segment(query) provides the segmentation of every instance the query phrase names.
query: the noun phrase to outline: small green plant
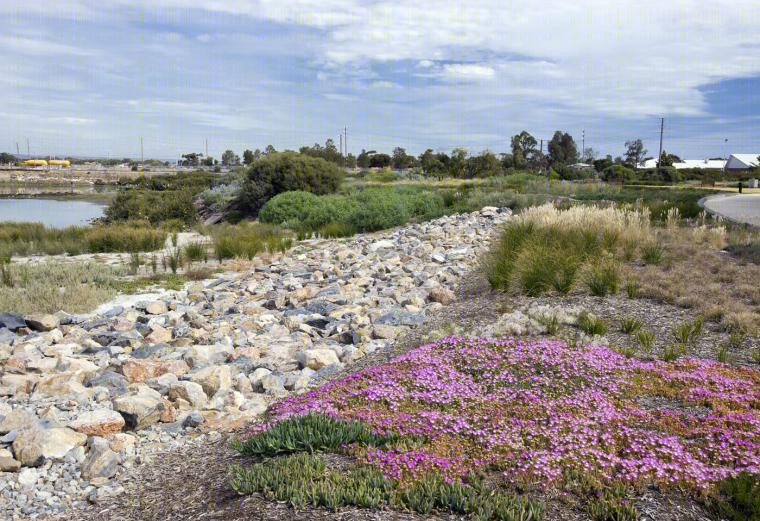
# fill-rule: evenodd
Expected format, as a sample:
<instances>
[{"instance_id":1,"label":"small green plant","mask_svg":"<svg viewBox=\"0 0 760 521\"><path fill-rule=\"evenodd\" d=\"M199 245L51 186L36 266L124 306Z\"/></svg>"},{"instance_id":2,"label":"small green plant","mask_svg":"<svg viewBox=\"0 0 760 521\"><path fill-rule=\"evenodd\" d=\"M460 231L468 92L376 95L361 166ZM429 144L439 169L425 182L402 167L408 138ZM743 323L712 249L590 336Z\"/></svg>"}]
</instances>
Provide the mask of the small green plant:
<instances>
[{"instance_id":1,"label":"small green plant","mask_svg":"<svg viewBox=\"0 0 760 521\"><path fill-rule=\"evenodd\" d=\"M663 352L660 357L660 359L667 362L673 361L688 353L689 351L689 346L685 344L679 343L675 343L669 345L664 348Z\"/></svg>"},{"instance_id":2,"label":"small green plant","mask_svg":"<svg viewBox=\"0 0 760 521\"><path fill-rule=\"evenodd\" d=\"M199 242L188 243L184 250L185 257L190 263L200 261L203 259L206 254L206 244Z\"/></svg>"},{"instance_id":3,"label":"small green plant","mask_svg":"<svg viewBox=\"0 0 760 521\"><path fill-rule=\"evenodd\" d=\"M623 245L623 256L626 261L630 261L634 259L638 245L637 246L637 241L633 240L627 240Z\"/></svg>"},{"instance_id":4,"label":"small green plant","mask_svg":"<svg viewBox=\"0 0 760 521\"><path fill-rule=\"evenodd\" d=\"M604 335L608 330L607 324L600 318L592 315L585 310L579 315L577 324L580 329L591 336Z\"/></svg>"},{"instance_id":5,"label":"small green plant","mask_svg":"<svg viewBox=\"0 0 760 521\"><path fill-rule=\"evenodd\" d=\"M719 361L724 363L728 361L728 345L726 344L721 344L721 346L717 355L716 359Z\"/></svg>"},{"instance_id":6,"label":"small green plant","mask_svg":"<svg viewBox=\"0 0 760 521\"><path fill-rule=\"evenodd\" d=\"M589 515L593 521L636 521L638 518L638 512L634 505L629 502L606 492L599 498L592 499L589 503L588 510Z\"/></svg>"},{"instance_id":7,"label":"small green plant","mask_svg":"<svg viewBox=\"0 0 760 521\"><path fill-rule=\"evenodd\" d=\"M693 347L701 336L704 324L704 318L699 317L691 321L685 322L673 328L673 336L677 343Z\"/></svg>"},{"instance_id":8,"label":"small green plant","mask_svg":"<svg viewBox=\"0 0 760 521\"><path fill-rule=\"evenodd\" d=\"M183 263L183 257L181 248L174 247L167 250L167 255L164 256L165 260L173 274L176 274L178 270L182 267Z\"/></svg>"},{"instance_id":9,"label":"small green plant","mask_svg":"<svg viewBox=\"0 0 760 521\"><path fill-rule=\"evenodd\" d=\"M637 339L640 345L646 352L651 353L653 346L655 338L655 334L650 331L639 331L637 334Z\"/></svg>"},{"instance_id":10,"label":"small green plant","mask_svg":"<svg viewBox=\"0 0 760 521\"><path fill-rule=\"evenodd\" d=\"M139 253L130 253L129 270L132 275L136 275L142 262L141 257Z\"/></svg>"},{"instance_id":11,"label":"small green plant","mask_svg":"<svg viewBox=\"0 0 760 521\"><path fill-rule=\"evenodd\" d=\"M751 474L747 472L743 472L737 475L727 478L720 482L718 486L718 497L712 506L713 511L722 519L730 521L760 521L760 476Z\"/></svg>"},{"instance_id":12,"label":"small green plant","mask_svg":"<svg viewBox=\"0 0 760 521\"><path fill-rule=\"evenodd\" d=\"M755 363L760 364L760 347L758 347L753 350L752 356Z\"/></svg>"},{"instance_id":13,"label":"small green plant","mask_svg":"<svg viewBox=\"0 0 760 521\"><path fill-rule=\"evenodd\" d=\"M337 449L351 443L358 443L364 446L397 446L403 444L416 444L419 440L412 438L404 438L394 433L382 435L377 434L358 421L349 422L335 419L319 414L309 414L304 416L295 417L281 422L265 432L252 436L244 442L233 441L233 449L245 456L272 456L302 452L313 452Z\"/></svg>"},{"instance_id":14,"label":"small green plant","mask_svg":"<svg viewBox=\"0 0 760 521\"><path fill-rule=\"evenodd\" d=\"M156 274L157 270L157 259L155 254L154 254L152 255L151 256L151 265L152 273L155 274Z\"/></svg>"},{"instance_id":15,"label":"small green plant","mask_svg":"<svg viewBox=\"0 0 760 521\"><path fill-rule=\"evenodd\" d=\"M634 317L629 317L621 320L621 329L624 333L629 334L635 333L640 330L642 326L642 322L638 319Z\"/></svg>"},{"instance_id":16,"label":"small green plant","mask_svg":"<svg viewBox=\"0 0 760 521\"><path fill-rule=\"evenodd\" d=\"M728 342L730 347L737 349L741 348L746 339L746 334L741 329L737 328L733 328L730 332Z\"/></svg>"},{"instance_id":17,"label":"small green plant","mask_svg":"<svg viewBox=\"0 0 760 521\"><path fill-rule=\"evenodd\" d=\"M548 335L551 336L557 336L561 327L561 323L557 314L558 313L552 313L551 315L539 314L533 317L535 320L545 327Z\"/></svg>"},{"instance_id":18,"label":"small green plant","mask_svg":"<svg viewBox=\"0 0 760 521\"><path fill-rule=\"evenodd\" d=\"M643 245L641 252L644 263L648 265L660 265L664 262L665 256L664 249L660 245L656 244L649 244L644 246Z\"/></svg>"},{"instance_id":19,"label":"small green plant","mask_svg":"<svg viewBox=\"0 0 760 521\"><path fill-rule=\"evenodd\" d=\"M10 268L10 257L4 257L0 259L0 283L4 286L9 287L13 287L13 279Z\"/></svg>"},{"instance_id":20,"label":"small green plant","mask_svg":"<svg viewBox=\"0 0 760 521\"><path fill-rule=\"evenodd\" d=\"M633 299L637 297L639 290L639 286L637 282L633 281L628 281L625 286L626 295L629 299Z\"/></svg>"},{"instance_id":21,"label":"small green plant","mask_svg":"<svg viewBox=\"0 0 760 521\"><path fill-rule=\"evenodd\" d=\"M588 287L592 295L599 296L606 296L617 292L619 281L619 276L618 269L613 259L608 259L592 266L589 271L587 281Z\"/></svg>"},{"instance_id":22,"label":"small green plant","mask_svg":"<svg viewBox=\"0 0 760 521\"><path fill-rule=\"evenodd\" d=\"M178 235L176 232L171 234L171 242L173 247L176 248L178 244Z\"/></svg>"}]
</instances>

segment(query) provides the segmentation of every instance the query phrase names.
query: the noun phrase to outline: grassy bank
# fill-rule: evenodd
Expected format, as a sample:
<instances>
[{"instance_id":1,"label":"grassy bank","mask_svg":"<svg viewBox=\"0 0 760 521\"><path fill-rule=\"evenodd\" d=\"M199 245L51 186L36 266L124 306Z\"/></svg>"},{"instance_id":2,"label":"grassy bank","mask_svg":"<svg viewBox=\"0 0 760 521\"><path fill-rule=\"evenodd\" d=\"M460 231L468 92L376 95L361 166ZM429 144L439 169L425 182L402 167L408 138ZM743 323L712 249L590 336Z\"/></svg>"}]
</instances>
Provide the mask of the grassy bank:
<instances>
[{"instance_id":1,"label":"grassy bank","mask_svg":"<svg viewBox=\"0 0 760 521\"><path fill-rule=\"evenodd\" d=\"M89 226L75 226L59 229L47 227L39 223L20 223L6 222L0 224L0 254L6 258L14 256L66 254L73 255L88 253L133 252L153 251L161 248L165 243L168 233L162 230L153 228L146 223L137 223Z\"/></svg>"}]
</instances>

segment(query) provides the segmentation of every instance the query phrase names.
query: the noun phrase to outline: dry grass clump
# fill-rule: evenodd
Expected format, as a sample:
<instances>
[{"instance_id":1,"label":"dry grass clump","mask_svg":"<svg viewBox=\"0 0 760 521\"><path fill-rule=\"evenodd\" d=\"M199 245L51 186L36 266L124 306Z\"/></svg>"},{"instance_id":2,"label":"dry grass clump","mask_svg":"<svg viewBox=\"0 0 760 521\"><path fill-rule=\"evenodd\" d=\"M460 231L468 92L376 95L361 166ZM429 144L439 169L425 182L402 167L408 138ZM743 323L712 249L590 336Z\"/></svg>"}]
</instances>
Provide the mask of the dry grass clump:
<instances>
[{"instance_id":1,"label":"dry grass clump","mask_svg":"<svg viewBox=\"0 0 760 521\"><path fill-rule=\"evenodd\" d=\"M113 268L92 263L42 263L24 265L14 264L6 265L8 277L4 282L10 283L0 285L0 311L13 311L25 314L38 312L45 313L54 313L60 310L73 313L90 311L98 305L114 297L116 293L113 283L114 277L122 274Z\"/></svg>"},{"instance_id":2,"label":"dry grass clump","mask_svg":"<svg viewBox=\"0 0 760 521\"><path fill-rule=\"evenodd\" d=\"M583 206L577 206L562 210L548 204L527 209L505 226L499 239L483 262L483 268L492 287L505 290L515 290L530 296L538 296L551 290L564 295L576 288L578 279L583 275L589 290L595 295L603 296L617 292L620 280L618 255L620 249L626 249L628 245L648 240L652 234L648 210L644 209Z\"/></svg>"}]
</instances>

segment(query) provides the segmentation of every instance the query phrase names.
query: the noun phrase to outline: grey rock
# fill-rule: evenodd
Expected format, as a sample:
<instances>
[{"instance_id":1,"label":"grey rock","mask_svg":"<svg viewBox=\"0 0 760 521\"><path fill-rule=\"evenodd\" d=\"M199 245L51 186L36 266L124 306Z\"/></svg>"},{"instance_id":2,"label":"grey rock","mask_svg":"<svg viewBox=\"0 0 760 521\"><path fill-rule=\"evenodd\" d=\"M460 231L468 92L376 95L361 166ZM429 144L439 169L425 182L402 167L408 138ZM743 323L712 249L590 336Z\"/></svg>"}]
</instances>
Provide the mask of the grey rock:
<instances>
[{"instance_id":1,"label":"grey rock","mask_svg":"<svg viewBox=\"0 0 760 521\"><path fill-rule=\"evenodd\" d=\"M81 473L83 478L87 480L92 480L98 478L110 478L114 476L118 470L119 460L119 455L110 449L107 441L101 438L93 438L90 444L89 452L81 467Z\"/></svg>"},{"instance_id":2,"label":"grey rock","mask_svg":"<svg viewBox=\"0 0 760 521\"><path fill-rule=\"evenodd\" d=\"M126 378L122 375L110 370L107 370L94 378L90 379L87 384L92 387L104 387L108 389L112 397L120 396L127 392L129 383Z\"/></svg>"},{"instance_id":3,"label":"grey rock","mask_svg":"<svg viewBox=\"0 0 760 521\"><path fill-rule=\"evenodd\" d=\"M197 411L192 411L182 422L183 427L191 428L195 428L202 424L206 420L201 413Z\"/></svg>"},{"instance_id":4,"label":"grey rock","mask_svg":"<svg viewBox=\"0 0 760 521\"><path fill-rule=\"evenodd\" d=\"M21 328L26 327L26 323L24 319L20 314L9 312L0 313L0 326L14 332Z\"/></svg>"},{"instance_id":5,"label":"grey rock","mask_svg":"<svg viewBox=\"0 0 760 521\"><path fill-rule=\"evenodd\" d=\"M153 358L159 358L172 352L172 347L165 343L156 343L154 344L147 344L136 349L131 353L131 357L140 359Z\"/></svg>"},{"instance_id":6,"label":"grey rock","mask_svg":"<svg viewBox=\"0 0 760 521\"><path fill-rule=\"evenodd\" d=\"M404 311L399 309L395 309L375 319L374 323L380 325L389 325L396 326L405 325L407 326L418 325L424 322L425 316L421 313L415 313Z\"/></svg>"}]
</instances>

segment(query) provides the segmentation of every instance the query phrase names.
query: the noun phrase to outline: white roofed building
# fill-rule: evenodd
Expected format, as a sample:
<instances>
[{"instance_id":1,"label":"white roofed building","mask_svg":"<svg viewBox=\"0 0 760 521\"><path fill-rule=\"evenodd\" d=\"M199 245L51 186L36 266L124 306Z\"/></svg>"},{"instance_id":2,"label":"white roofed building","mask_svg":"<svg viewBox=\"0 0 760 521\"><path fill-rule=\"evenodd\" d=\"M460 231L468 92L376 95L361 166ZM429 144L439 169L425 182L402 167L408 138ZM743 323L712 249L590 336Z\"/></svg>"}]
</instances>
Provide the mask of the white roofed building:
<instances>
[{"instance_id":1,"label":"white roofed building","mask_svg":"<svg viewBox=\"0 0 760 521\"><path fill-rule=\"evenodd\" d=\"M732 154L729 158L725 166L725 170L731 172L744 172L748 171L752 168L757 167L759 162L758 157L760 153L754 154Z\"/></svg>"}]
</instances>

